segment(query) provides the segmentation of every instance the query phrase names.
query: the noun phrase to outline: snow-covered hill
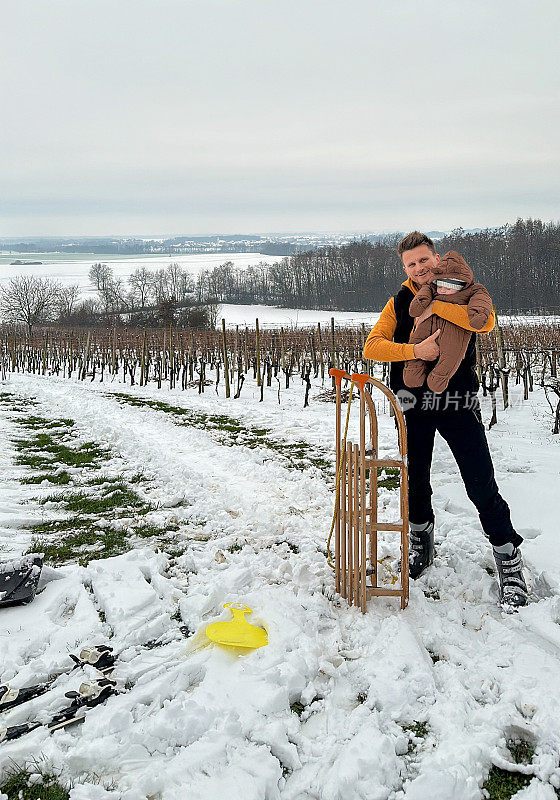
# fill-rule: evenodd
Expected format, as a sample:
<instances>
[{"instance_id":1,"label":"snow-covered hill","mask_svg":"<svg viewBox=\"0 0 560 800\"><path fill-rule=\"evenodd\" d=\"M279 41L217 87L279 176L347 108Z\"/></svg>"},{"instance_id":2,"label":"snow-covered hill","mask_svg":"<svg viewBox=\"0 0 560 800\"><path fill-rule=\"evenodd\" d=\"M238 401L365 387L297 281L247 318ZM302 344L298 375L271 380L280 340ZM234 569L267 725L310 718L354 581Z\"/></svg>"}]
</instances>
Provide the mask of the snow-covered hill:
<instances>
[{"instance_id":1,"label":"snow-covered hill","mask_svg":"<svg viewBox=\"0 0 560 800\"><path fill-rule=\"evenodd\" d=\"M44 727L0 746L0 768L39 758L66 783L72 781L71 800L215 800L226 795L231 800L476 800L492 765L529 774L531 783L518 798L551 800L560 784L560 546L558 542L560 441L550 433L552 415L539 388L523 404L514 389L513 405L488 434L500 488L511 507L514 524L526 541L523 547L533 602L514 616L499 612L492 556L448 448L440 438L435 447L433 475L437 552L435 565L411 587L410 605L403 613L392 600L371 600L365 617L336 596L324 552L332 511L334 405L316 400L303 410L303 391L297 379L290 390L266 389L262 404L257 389L248 381L239 400L224 400L210 386L204 394L14 374L1 384L0 427L4 444L0 453L0 558L22 553L32 545L31 526L70 518L70 511L50 496L81 491L95 495L116 480L135 493L126 510L79 519L80 531L97 536L74 550L93 559L84 566L66 563L29 606L0 610L0 681L23 687L59 673L82 645L109 642L119 656L115 673L122 692L88 714L84 724L50 735ZM242 656L209 644L203 632L209 622L230 617L222 604L238 601L254 609L252 621L268 628L269 646ZM97 445L97 463L51 468L51 474L68 473L69 485L21 483L48 467L21 462L22 446L43 430L66 448ZM85 675L63 673L50 693L1 716L0 727L51 716ZM514 765L506 742L522 739L535 751L530 765ZM379 403L380 433L388 454L395 448L393 423ZM385 487L379 497L386 515L397 510L397 493ZM99 559L99 541L108 555L116 541L134 549ZM57 542L62 533L43 528L40 543Z\"/></svg>"}]
</instances>

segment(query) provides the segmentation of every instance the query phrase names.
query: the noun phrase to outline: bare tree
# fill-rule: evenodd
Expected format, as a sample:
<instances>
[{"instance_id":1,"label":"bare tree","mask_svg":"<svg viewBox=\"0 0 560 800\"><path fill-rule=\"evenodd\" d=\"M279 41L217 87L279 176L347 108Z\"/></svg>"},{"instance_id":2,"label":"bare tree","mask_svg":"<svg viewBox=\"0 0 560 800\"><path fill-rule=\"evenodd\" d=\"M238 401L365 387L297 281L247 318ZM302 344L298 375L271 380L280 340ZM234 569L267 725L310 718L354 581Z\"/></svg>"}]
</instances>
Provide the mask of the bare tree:
<instances>
[{"instance_id":1,"label":"bare tree","mask_svg":"<svg viewBox=\"0 0 560 800\"><path fill-rule=\"evenodd\" d=\"M97 263L90 268L88 273L90 281L96 288L102 304L105 314L117 314L121 312L126 305L126 293L124 288L122 279L119 278L115 279L111 268L105 264Z\"/></svg>"},{"instance_id":2,"label":"bare tree","mask_svg":"<svg viewBox=\"0 0 560 800\"><path fill-rule=\"evenodd\" d=\"M105 299L106 311L115 314L120 313L126 306L126 293L124 288L122 279L118 278L110 281L105 290Z\"/></svg>"},{"instance_id":3,"label":"bare tree","mask_svg":"<svg viewBox=\"0 0 560 800\"><path fill-rule=\"evenodd\" d=\"M6 286L2 288L0 296L0 309L4 317L11 322L26 324L29 333L31 333L34 326L53 320L57 315L59 298L62 287L57 281L45 277L31 276L16 276L10 280Z\"/></svg>"},{"instance_id":4,"label":"bare tree","mask_svg":"<svg viewBox=\"0 0 560 800\"><path fill-rule=\"evenodd\" d=\"M184 271L178 263L172 263L167 268L166 272L167 284L170 297L172 299L176 302L179 302L181 298L183 286Z\"/></svg>"},{"instance_id":5,"label":"bare tree","mask_svg":"<svg viewBox=\"0 0 560 800\"><path fill-rule=\"evenodd\" d=\"M67 320L72 315L80 295L80 289L77 283L72 285L61 287L58 299L58 316L59 320Z\"/></svg>"},{"instance_id":6,"label":"bare tree","mask_svg":"<svg viewBox=\"0 0 560 800\"><path fill-rule=\"evenodd\" d=\"M129 277L128 281L131 288L131 295L134 303L138 302L140 308L144 308L148 304L153 291L153 287L154 277L152 272L145 267L142 267L135 270Z\"/></svg>"},{"instance_id":7,"label":"bare tree","mask_svg":"<svg viewBox=\"0 0 560 800\"><path fill-rule=\"evenodd\" d=\"M113 281L113 273L112 268L105 264L99 263L94 263L88 273L88 275L90 281L99 293L103 296L109 286Z\"/></svg>"},{"instance_id":8,"label":"bare tree","mask_svg":"<svg viewBox=\"0 0 560 800\"><path fill-rule=\"evenodd\" d=\"M97 300L93 298L89 298L80 302L73 313L72 318L72 323L84 327L88 326L92 327L100 323L101 318L100 315L101 309Z\"/></svg>"},{"instance_id":9,"label":"bare tree","mask_svg":"<svg viewBox=\"0 0 560 800\"><path fill-rule=\"evenodd\" d=\"M169 282L168 274L164 268L160 268L153 273L153 287L155 295L155 302L158 304L163 301L172 299L172 294Z\"/></svg>"}]
</instances>

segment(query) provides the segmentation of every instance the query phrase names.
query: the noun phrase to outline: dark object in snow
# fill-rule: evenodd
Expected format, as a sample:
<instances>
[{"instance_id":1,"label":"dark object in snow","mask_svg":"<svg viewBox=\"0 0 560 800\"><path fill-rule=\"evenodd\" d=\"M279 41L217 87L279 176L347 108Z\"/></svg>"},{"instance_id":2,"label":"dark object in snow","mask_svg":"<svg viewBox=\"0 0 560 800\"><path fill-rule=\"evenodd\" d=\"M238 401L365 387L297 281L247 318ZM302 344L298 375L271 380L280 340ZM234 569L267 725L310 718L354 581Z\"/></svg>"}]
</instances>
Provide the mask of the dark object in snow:
<instances>
[{"instance_id":1,"label":"dark object in snow","mask_svg":"<svg viewBox=\"0 0 560 800\"><path fill-rule=\"evenodd\" d=\"M56 677L49 681L22 688L14 688L7 684L0 684L0 712L8 711L15 707L25 703L48 692L56 681L65 672L60 672ZM73 665L69 671L88 665L92 666L100 672L105 678L114 668L116 657L109 645L101 645L96 647L87 647L82 649L78 656L70 654Z\"/></svg>"},{"instance_id":2,"label":"dark object in snow","mask_svg":"<svg viewBox=\"0 0 560 800\"><path fill-rule=\"evenodd\" d=\"M21 604L27 604L34 599L43 565L43 555L34 553L0 564L0 608Z\"/></svg>"},{"instance_id":3,"label":"dark object in snow","mask_svg":"<svg viewBox=\"0 0 560 800\"><path fill-rule=\"evenodd\" d=\"M56 714L45 726L52 732L84 719L88 709L92 708L103 703L112 695L116 694L116 682L106 678L81 684L78 691L67 692L65 696L72 701L67 707ZM0 729L0 742L13 740L40 727L42 723L35 721Z\"/></svg>"}]
</instances>

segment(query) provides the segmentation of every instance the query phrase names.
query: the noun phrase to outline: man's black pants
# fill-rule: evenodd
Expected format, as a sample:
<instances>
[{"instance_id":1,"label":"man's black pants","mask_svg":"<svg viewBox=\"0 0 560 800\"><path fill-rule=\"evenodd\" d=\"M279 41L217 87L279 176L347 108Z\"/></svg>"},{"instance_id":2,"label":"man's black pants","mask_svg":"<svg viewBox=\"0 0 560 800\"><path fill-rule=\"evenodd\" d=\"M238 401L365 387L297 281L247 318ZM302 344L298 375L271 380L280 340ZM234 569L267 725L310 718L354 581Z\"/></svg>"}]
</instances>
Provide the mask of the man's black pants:
<instances>
[{"instance_id":1,"label":"man's black pants","mask_svg":"<svg viewBox=\"0 0 560 800\"><path fill-rule=\"evenodd\" d=\"M511 541L516 547L524 540L512 527L509 507L500 494L495 480L493 466L479 409L450 411L422 411L411 409L405 413L408 447L409 481L409 516L412 523L421 523L435 520L431 502L432 490L430 482L430 471L436 429L449 446L458 465L468 496L478 510L482 528L492 544L499 546Z\"/></svg>"}]
</instances>

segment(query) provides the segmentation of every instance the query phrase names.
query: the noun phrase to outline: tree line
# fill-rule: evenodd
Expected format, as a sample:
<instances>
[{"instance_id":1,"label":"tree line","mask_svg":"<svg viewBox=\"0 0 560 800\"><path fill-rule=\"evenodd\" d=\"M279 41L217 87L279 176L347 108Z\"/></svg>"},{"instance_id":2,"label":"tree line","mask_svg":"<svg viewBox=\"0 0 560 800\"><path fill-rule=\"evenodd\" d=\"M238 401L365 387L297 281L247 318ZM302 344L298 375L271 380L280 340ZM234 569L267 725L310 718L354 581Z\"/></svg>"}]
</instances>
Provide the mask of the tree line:
<instances>
[{"instance_id":1,"label":"tree line","mask_svg":"<svg viewBox=\"0 0 560 800\"><path fill-rule=\"evenodd\" d=\"M135 270L126 280L115 277L111 267L102 263L94 263L89 271L89 280L97 296L81 298L82 291L77 284L65 286L52 278L22 274L13 278L0 290L0 314L5 321L26 326L29 334L36 326L50 324L73 327L103 327L109 324L126 322L137 327L166 327L170 325L180 328L214 328L216 324L217 307L211 303L198 303L195 283L185 270L175 263L155 271L142 267Z\"/></svg>"},{"instance_id":2,"label":"tree line","mask_svg":"<svg viewBox=\"0 0 560 800\"><path fill-rule=\"evenodd\" d=\"M259 303L289 307L353 311L380 310L390 296L395 294L405 277L396 249L403 233L387 235L374 243L366 239L338 246L328 246L296 254L271 265L265 263L239 270L230 262L203 272L198 277L196 289L199 302ZM435 242L436 249L441 255L452 249L459 251L473 270L476 280L487 287L496 305L503 313L530 312L550 312L558 309L560 302L560 224L518 219L515 224L468 234L461 227Z\"/></svg>"},{"instance_id":3,"label":"tree line","mask_svg":"<svg viewBox=\"0 0 560 800\"><path fill-rule=\"evenodd\" d=\"M12 279L0 290L0 312L4 320L26 325L30 332L36 325L51 323L80 327L96 327L123 321L137 327L175 327L215 328L218 303L261 304L298 308L356 311L378 311L398 289L405 276L396 249L403 234L386 235L373 242L367 239L338 246L321 247L290 256L275 264L262 263L242 269L228 261L193 278L177 262L155 271L141 266L125 280L116 277L108 264L94 263L89 271L89 280L97 296L82 299L79 285L65 286L50 278L22 275ZM460 251L473 270L476 281L486 285L500 313L557 312L560 306L560 224L518 219L514 225L468 233L460 227L436 242L437 251L442 254L451 249Z\"/></svg>"}]
</instances>

